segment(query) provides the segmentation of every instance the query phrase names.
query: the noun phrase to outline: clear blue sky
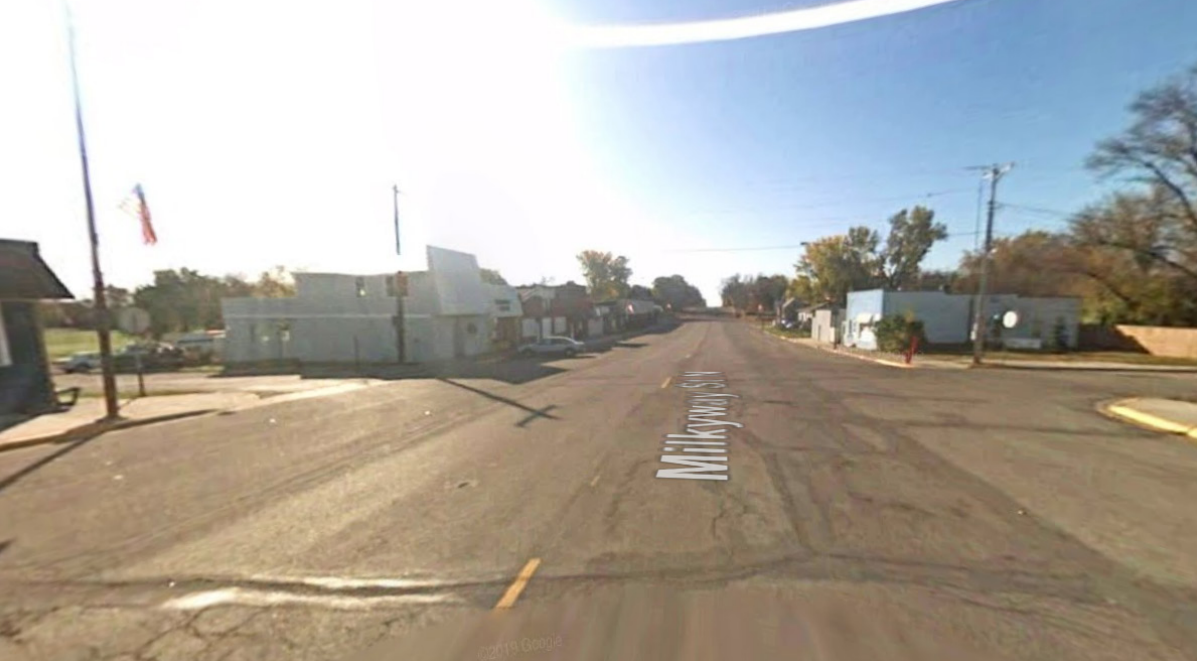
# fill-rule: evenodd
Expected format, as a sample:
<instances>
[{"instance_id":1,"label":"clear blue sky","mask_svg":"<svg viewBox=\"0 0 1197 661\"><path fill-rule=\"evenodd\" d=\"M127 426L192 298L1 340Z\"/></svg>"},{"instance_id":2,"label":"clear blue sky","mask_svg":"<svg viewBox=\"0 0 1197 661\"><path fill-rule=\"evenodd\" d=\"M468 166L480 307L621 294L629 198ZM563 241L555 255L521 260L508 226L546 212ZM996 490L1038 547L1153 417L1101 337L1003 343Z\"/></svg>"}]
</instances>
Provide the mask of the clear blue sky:
<instances>
[{"instance_id":1,"label":"clear blue sky","mask_svg":"<svg viewBox=\"0 0 1197 661\"><path fill-rule=\"evenodd\" d=\"M1095 141L1126 126L1126 106L1137 92L1197 61L1197 3L1185 0L1090 0L965 0L823 28L732 41L594 50L557 48L543 39L554 19L582 25L668 24L780 13L816 3L755 0L467 0L457 4L366 1L294 3L224 0L170 7L148 0L74 1L107 272L118 285L145 283L154 269L188 265L210 272L255 272L276 263L311 269L373 272L422 267L423 243L471 251L514 281L581 279L572 254L589 247L627 254L638 282L677 271L698 285L714 303L720 278L735 272L791 273L798 250L669 252L674 249L747 248L799 244L861 223L881 227L889 214L917 202L932 205L954 236L934 250L926 266L952 266L975 241L978 175L963 168L1003 160L1019 163L1002 184L1001 197L1011 203L1068 211L1099 198L1103 189L1081 165ZM0 109L0 235L35 240L78 295L87 295L88 274L60 19L53 2L15 0L0 10L0 84L17 104ZM137 180L147 188L161 244L141 247L135 224L114 207ZM1006 208L998 217L999 234L1060 226L1058 216ZM391 247L389 184L397 179L404 189L405 256L397 260Z\"/></svg>"}]
</instances>

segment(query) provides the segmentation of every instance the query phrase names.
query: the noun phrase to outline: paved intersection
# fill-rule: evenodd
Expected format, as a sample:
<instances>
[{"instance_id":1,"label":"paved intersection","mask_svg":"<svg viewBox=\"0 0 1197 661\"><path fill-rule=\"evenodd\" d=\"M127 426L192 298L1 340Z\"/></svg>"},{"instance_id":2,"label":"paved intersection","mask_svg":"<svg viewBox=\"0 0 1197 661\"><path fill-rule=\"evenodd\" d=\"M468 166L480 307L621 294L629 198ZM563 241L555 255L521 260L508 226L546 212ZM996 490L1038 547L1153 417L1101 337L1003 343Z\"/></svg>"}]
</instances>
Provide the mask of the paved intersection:
<instances>
[{"instance_id":1,"label":"paved intersection","mask_svg":"<svg viewBox=\"0 0 1197 661\"><path fill-rule=\"evenodd\" d=\"M112 433L74 448L32 448L0 455L0 480L58 451L60 455L0 489L0 658L335 658L428 625L493 608L532 559L539 561L510 612L569 603L598 603L606 590L649 586L687 593L736 594L766 589L783 602L846 602L861 619L893 616L908 630L953 637L1006 659L1191 659L1197 646L1197 515L1197 447L1111 421L1094 412L1096 402L1119 396L1193 393L1194 376L1012 371L900 370L783 343L732 319L693 319L668 332L642 335L589 358L480 367L433 378L399 380L339 395ZM659 479L666 440L694 422L683 384L696 372L717 372L725 387L725 429L727 480ZM579 642L562 631L564 653Z\"/></svg>"}]
</instances>

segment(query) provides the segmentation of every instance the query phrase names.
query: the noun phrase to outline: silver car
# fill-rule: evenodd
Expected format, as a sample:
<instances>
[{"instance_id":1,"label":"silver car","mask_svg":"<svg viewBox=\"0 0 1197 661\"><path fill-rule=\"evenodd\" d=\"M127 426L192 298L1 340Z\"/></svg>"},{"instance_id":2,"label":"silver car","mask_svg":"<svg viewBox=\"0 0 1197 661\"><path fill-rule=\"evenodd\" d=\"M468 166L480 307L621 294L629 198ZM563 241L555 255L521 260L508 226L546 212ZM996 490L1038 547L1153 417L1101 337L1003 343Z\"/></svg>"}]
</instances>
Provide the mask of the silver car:
<instances>
[{"instance_id":1,"label":"silver car","mask_svg":"<svg viewBox=\"0 0 1197 661\"><path fill-rule=\"evenodd\" d=\"M572 357L585 351L585 344L569 337L555 336L547 336L536 342L522 345L519 349L519 353L523 356L546 355L563 355L567 357Z\"/></svg>"},{"instance_id":2,"label":"silver car","mask_svg":"<svg viewBox=\"0 0 1197 661\"><path fill-rule=\"evenodd\" d=\"M92 352L81 352L73 354L68 358L60 363L64 372L69 373L86 373L92 370L99 370L101 366L100 354Z\"/></svg>"}]
</instances>

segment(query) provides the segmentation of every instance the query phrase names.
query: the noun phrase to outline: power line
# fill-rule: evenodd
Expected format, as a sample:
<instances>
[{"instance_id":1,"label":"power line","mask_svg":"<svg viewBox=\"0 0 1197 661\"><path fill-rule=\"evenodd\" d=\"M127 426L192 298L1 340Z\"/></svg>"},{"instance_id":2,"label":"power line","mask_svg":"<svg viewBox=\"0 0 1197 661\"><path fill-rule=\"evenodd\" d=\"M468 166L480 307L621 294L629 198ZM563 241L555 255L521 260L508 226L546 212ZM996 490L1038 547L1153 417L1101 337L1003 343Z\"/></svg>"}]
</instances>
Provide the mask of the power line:
<instances>
[{"instance_id":1,"label":"power line","mask_svg":"<svg viewBox=\"0 0 1197 661\"><path fill-rule=\"evenodd\" d=\"M1075 215L1074 212L1067 212L1059 210L1041 207L1008 203L1001 203L998 208L1008 208L1027 212L1064 217L1069 217Z\"/></svg>"},{"instance_id":2,"label":"power line","mask_svg":"<svg viewBox=\"0 0 1197 661\"><path fill-rule=\"evenodd\" d=\"M799 250L807 247L807 243L812 243L807 241L806 243L771 246L745 247L733 248L709 248L677 249L667 250L663 252L682 253L709 252L739 252L762 251L785 250ZM967 232L965 233L950 233L945 237L946 239L959 238L973 236L980 232Z\"/></svg>"}]
</instances>

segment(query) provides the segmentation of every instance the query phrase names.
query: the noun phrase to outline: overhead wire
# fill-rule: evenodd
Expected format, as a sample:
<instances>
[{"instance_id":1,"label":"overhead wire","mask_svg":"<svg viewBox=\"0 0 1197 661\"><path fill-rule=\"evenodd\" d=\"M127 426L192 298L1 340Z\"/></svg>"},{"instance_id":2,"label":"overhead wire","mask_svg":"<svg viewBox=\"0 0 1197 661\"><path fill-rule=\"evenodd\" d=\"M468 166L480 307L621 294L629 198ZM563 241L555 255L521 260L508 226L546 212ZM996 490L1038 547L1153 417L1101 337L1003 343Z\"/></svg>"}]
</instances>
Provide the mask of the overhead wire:
<instances>
[{"instance_id":1,"label":"overhead wire","mask_svg":"<svg viewBox=\"0 0 1197 661\"><path fill-rule=\"evenodd\" d=\"M739 252L762 251L785 250L800 250L807 246L801 243L799 244L791 244L771 246L721 248L709 248L675 249L666 250L663 252L680 253L713 252ZM947 239L967 237L977 234L977 232L965 232L963 233L949 233L946 237Z\"/></svg>"}]
</instances>

